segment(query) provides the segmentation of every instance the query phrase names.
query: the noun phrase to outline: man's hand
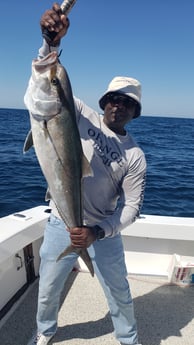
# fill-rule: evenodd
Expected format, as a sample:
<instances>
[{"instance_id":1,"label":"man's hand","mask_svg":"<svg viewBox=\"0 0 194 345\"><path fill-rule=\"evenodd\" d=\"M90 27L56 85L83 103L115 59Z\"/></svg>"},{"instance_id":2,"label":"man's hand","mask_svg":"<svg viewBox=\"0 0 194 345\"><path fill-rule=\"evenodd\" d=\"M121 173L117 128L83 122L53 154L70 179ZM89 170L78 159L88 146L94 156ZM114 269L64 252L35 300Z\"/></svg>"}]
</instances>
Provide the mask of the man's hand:
<instances>
[{"instance_id":1,"label":"man's hand","mask_svg":"<svg viewBox=\"0 0 194 345\"><path fill-rule=\"evenodd\" d=\"M69 229L71 241L71 243L74 247L83 248L88 248L96 239L96 238L92 230L92 228L84 226L82 227L77 227Z\"/></svg>"},{"instance_id":2,"label":"man's hand","mask_svg":"<svg viewBox=\"0 0 194 345\"><path fill-rule=\"evenodd\" d=\"M54 38L52 42L52 45L57 45L60 40L66 33L70 24L68 18L63 14L62 14L60 6L58 3L54 3L52 9L45 11L41 18L40 23L42 31L42 32L46 29L51 32L56 32L56 36ZM49 43L51 42L46 42Z\"/></svg>"}]
</instances>

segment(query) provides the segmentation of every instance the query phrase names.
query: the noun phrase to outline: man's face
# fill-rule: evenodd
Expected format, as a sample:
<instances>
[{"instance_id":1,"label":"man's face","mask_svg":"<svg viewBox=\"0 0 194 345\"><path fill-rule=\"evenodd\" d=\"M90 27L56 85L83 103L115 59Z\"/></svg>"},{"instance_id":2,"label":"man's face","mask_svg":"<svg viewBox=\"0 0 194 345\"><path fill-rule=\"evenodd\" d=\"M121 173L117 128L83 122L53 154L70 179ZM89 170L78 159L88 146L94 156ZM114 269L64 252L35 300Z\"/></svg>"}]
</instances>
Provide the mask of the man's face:
<instances>
[{"instance_id":1,"label":"man's face","mask_svg":"<svg viewBox=\"0 0 194 345\"><path fill-rule=\"evenodd\" d=\"M104 110L104 123L113 131L118 134L125 134L124 126L129 122L131 121L135 114L136 106L135 101L131 100L128 96L114 92L109 94L108 93L107 97Z\"/></svg>"}]
</instances>

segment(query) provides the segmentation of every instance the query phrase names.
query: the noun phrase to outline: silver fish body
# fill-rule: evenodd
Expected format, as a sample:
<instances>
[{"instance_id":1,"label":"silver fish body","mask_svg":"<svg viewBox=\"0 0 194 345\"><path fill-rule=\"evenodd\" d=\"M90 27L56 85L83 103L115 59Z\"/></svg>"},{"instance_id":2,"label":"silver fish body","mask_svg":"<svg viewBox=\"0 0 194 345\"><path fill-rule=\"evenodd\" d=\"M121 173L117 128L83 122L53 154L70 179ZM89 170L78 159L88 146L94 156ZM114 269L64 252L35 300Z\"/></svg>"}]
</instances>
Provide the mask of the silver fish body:
<instances>
[{"instance_id":1,"label":"silver fish body","mask_svg":"<svg viewBox=\"0 0 194 345\"><path fill-rule=\"evenodd\" d=\"M39 163L48 185L48 189L54 203L61 217L68 228L77 227L82 226L82 179L84 176L91 175L91 170L88 162L83 153L79 132L77 125L73 98L71 86L67 73L63 66L59 63L57 53L52 52L44 58L40 60L33 60L32 65L32 74L24 99L25 104L29 110L33 143ZM59 257L59 259L71 251L76 251L83 259L93 276L94 274L92 262L86 249L80 249L70 246ZM30 145L27 139L24 150L28 149Z\"/></svg>"}]
</instances>

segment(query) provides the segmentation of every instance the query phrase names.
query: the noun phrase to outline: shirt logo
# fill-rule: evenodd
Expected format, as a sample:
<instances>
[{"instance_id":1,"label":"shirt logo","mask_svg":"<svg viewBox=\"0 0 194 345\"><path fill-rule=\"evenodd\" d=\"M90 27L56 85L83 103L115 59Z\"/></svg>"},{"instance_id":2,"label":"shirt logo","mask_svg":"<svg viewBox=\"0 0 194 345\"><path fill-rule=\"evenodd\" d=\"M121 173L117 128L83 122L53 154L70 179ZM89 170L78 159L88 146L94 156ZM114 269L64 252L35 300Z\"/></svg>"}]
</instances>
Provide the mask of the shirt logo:
<instances>
[{"instance_id":1,"label":"shirt logo","mask_svg":"<svg viewBox=\"0 0 194 345\"><path fill-rule=\"evenodd\" d=\"M124 164L124 160L120 153L115 151L107 142L107 140L103 133L99 132L94 130L94 128L90 128L89 127L88 132L89 137L93 139L93 146L96 153L97 151L98 156L100 156L105 166L110 166L112 162L117 162L117 163L121 168Z\"/></svg>"}]
</instances>

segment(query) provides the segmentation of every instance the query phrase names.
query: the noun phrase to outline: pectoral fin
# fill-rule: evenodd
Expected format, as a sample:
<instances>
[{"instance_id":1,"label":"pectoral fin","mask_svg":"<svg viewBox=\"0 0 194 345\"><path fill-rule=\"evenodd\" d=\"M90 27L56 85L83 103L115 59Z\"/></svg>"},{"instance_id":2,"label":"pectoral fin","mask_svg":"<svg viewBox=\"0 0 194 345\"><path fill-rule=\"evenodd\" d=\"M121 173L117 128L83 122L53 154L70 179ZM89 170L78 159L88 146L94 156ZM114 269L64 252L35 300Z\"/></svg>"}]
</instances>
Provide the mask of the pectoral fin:
<instances>
[{"instance_id":1,"label":"pectoral fin","mask_svg":"<svg viewBox=\"0 0 194 345\"><path fill-rule=\"evenodd\" d=\"M93 176L93 172L89 162L88 162L87 158L83 155L82 160L82 177Z\"/></svg>"}]
</instances>

